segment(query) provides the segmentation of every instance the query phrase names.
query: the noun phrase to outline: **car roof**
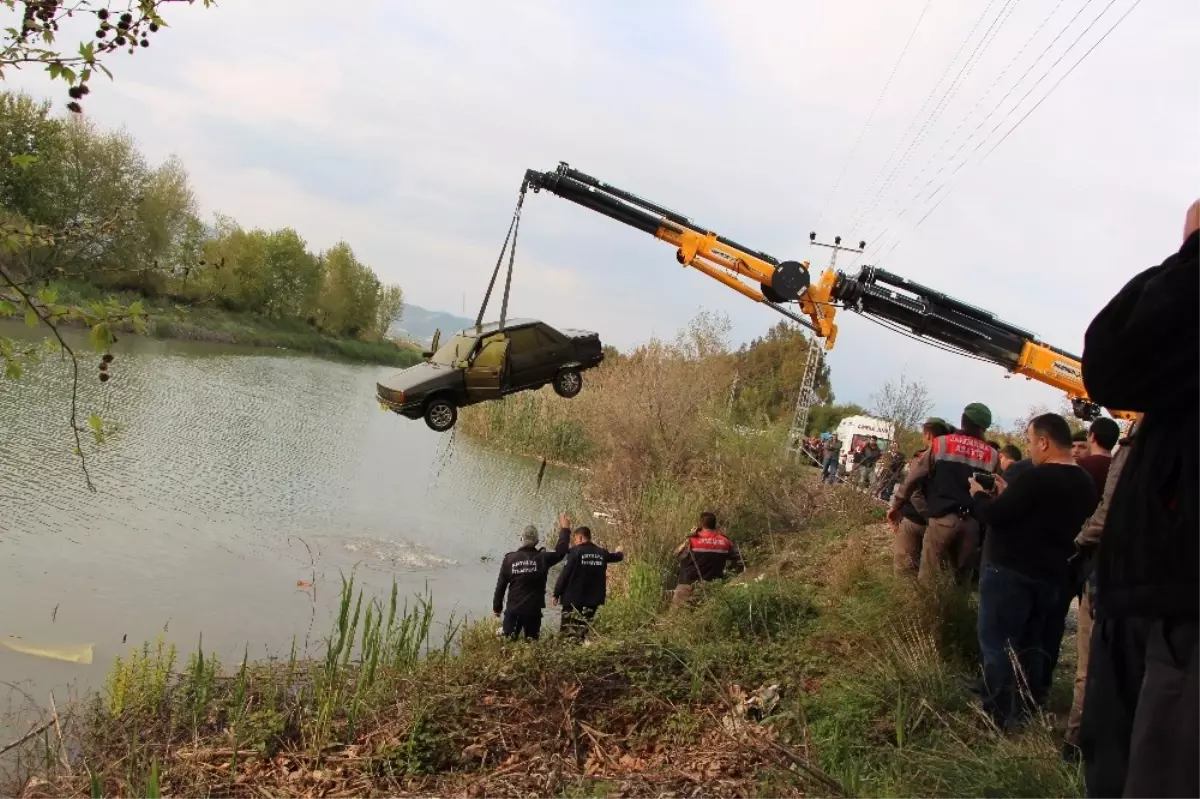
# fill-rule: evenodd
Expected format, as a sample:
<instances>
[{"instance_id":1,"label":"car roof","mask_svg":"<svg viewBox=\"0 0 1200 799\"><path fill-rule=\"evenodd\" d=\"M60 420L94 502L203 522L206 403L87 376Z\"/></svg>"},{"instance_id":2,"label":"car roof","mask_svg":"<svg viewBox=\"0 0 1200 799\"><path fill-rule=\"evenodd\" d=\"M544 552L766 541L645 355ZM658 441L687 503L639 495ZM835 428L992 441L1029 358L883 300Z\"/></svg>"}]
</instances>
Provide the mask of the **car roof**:
<instances>
[{"instance_id":1,"label":"car roof","mask_svg":"<svg viewBox=\"0 0 1200 799\"><path fill-rule=\"evenodd\" d=\"M538 324L542 324L540 320L532 319L521 318L508 320L504 324L505 329L512 329L526 327ZM500 322L492 322L482 325L478 330L478 334L484 335L496 332L500 329ZM477 329L473 327L463 329L458 333L461 335L477 335Z\"/></svg>"}]
</instances>

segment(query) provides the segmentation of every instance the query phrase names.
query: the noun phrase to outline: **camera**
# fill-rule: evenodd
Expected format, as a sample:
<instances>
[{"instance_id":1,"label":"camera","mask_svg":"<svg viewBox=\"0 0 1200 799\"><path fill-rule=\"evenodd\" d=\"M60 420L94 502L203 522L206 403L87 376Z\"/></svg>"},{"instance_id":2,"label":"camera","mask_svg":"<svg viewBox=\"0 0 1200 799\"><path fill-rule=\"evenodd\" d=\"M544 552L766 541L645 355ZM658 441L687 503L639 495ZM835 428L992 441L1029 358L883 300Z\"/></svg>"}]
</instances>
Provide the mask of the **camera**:
<instances>
[{"instance_id":1,"label":"camera","mask_svg":"<svg viewBox=\"0 0 1200 799\"><path fill-rule=\"evenodd\" d=\"M986 491L993 491L995 487L995 475L989 472L975 471L972 476L978 484Z\"/></svg>"}]
</instances>

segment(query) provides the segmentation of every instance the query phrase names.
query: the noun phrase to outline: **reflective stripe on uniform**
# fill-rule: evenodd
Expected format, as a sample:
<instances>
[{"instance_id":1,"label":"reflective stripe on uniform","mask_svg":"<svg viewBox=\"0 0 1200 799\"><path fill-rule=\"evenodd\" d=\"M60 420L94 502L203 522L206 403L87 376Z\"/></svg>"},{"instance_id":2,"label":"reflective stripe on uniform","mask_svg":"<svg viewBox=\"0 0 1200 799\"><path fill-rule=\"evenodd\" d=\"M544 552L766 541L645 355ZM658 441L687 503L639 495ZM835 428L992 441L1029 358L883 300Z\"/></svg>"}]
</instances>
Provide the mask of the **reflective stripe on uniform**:
<instances>
[{"instance_id":1,"label":"reflective stripe on uniform","mask_svg":"<svg viewBox=\"0 0 1200 799\"><path fill-rule=\"evenodd\" d=\"M982 440L962 434L952 434L934 439L931 446L934 462L951 462L964 464L982 471L995 471L997 454L994 449Z\"/></svg>"},{"instance_id":2,"label":"reflective stripe on uniform","mask_svg":"<svg viewBox=\"0 0 1200 799\"><path fill-rule=\"evenodd\" d=\"M704 552L709 553L728 554L730 550L730 540L719 532L711 531L706 531L703 535L693 536L689 539L690 550L699 553Z\"/></svg>"}]
</instances>

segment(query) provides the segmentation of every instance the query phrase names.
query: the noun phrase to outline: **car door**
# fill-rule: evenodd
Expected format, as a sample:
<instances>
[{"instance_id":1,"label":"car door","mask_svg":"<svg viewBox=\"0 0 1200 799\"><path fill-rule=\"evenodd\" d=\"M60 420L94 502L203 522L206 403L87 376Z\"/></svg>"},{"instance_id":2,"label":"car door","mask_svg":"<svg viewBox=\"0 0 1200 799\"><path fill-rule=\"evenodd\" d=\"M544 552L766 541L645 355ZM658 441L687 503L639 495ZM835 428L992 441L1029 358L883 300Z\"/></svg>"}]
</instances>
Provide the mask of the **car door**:
<instances>
[{"instance_id":1,"label":"car door","mask_svg":"<svg viewBox=\"0 0 1200 799\"><path fill-rule=\"evenodd\" d=\"M506 336L499 334L484 340L465 371L465 382L469 402L473 402L499 398L502 394L503 379L508 357L509 341Z\"/></svg>"},{"instance_id":2,"label":"car door","mask_svg":"<svg viewBox=\"0 0 1200 799\"><path fill-rule=\"evenodd\" d=\"M537 324L532 329L538 340L536 373L539 381L543 382L551 380L564 362L574 357L571 342L564 335L544 324Z\"/></svg>"},{"instance_id":3,"label":"car door","mask_svg":"<svg viewBox=\"0 0 1200 799\"><path fill-rule=\"evenodd\" d=\"M512 390L518 390L544 382L542 362L543 356L543 342L536 332L536 327L531 326L507 330L510 341L509 358L510 372L508 376L507 387Z\"/></svg>"}]
</instances>

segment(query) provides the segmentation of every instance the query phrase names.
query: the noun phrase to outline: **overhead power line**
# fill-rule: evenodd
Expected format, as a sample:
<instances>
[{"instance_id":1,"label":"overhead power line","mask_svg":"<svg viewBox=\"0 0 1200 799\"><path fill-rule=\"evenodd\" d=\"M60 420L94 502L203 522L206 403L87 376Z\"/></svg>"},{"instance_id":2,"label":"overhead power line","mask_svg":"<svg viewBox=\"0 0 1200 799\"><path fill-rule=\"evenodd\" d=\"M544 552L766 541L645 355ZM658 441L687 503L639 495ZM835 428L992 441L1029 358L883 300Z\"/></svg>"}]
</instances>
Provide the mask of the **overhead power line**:
<instances>
[{"instance_id":1,"label":"overhead power line","mask_svg":"<svg viewBox=\"0 0 1200 799\"><path fill-rule=\"evenodd\" d=\"M1135 0L1132 4L1052 85L1049 90L1010 127L999 140L995 142L973 166L978 166L1008 138L1062 83L1090 54L1096 50L1099 46L1131 13L1140 4L1141 0ZM1116 0L1112 0L1101 13L1080 35L1068 49L1043 76L1043 78L1065 57L1079 40L1085 35ZM934 212L952 191L952 186L918 221L913 228L913 232ZM988 141L986 136L980 144L974 152L978 151ZM891 246L885 256L889 254L899 244L899 240ZM955 173L968 162L969 157L956 168ZM948 179L953 179L954 172ZM1028 91L1022 100L1030 93ZM999 124L992 132L998 129Z\"/></svg>"},{"instance_id":2,"label":"overhead power line","mask_svg":"<svg viewBox=\"0 0 1200 799\"><path fill-rule=\"evenodd\" d=\"M1030 73L1042 62L1053 47L1071 27L1093 0L1085 0L1084 3L1009 88L996 104L979 122L967 137L949 157L946 162L921 188L904 203L900 210L882 229L872 233L871 240L877 253L886 243L886 236L901 220L914 205L918 206L929 199L921 200L922 194L954 161L962 150L973 141L978 133L992 116L1003 107L1006 101L1016 90ZM1021 99L1013 107L1019 106ZM1070 48L1063 52L1069 52Z\"/></svg>"},{"instance_id":3,"label":"overhead power line","mask_svg":"<svg viewBox=\"0 0 1200 799\"><path fill-rule=\"evenodd\" d=\"M943 95L927 124L928 129L932 133L945 110L974 70L980 60L990 47L996 36L1003 27L1020 0L1007 0L979 41L947 91ZM900 204L901 199L919 180L929 165L939 156L948 139L942 142L934 153L896 196L881 215L885 217L893 212ZM871 233L863 237L873 242L878 234Z\"/></svg>"},{"instance_id":4,"label":"overhead power line","mask_svg":"<svg viewBox=\"0 0 1200 799\"><path fill-rule=\"evenodd\" d=\"M911 120L895 146L866 189L855 204L849 218L848 229L852 232L857 229L860 217L869 215L894 176L896 170L889 171L897 154L905 144L909 142L911 133L925 114L926 109L958 60L995 1L989 0L988 5L977 19L917 112ZM870 196L869 204L864 213L859 212L868 201ZM905 151L905 158L911 149L911 145ZM913 138L914 144L919 138L919 134ZM901 163L896 165L897 170L903 163L903 157ZM882 177L883 183L879 184Z\"/></svg>"},{"instance_id":5,"label":"overhead power line","mask_svg":"<svg viewBox=\"0 0 1200 799\"><path fill-rule=\"evenodd\" d=\"M832 188L825 200L814 227L818 227L830 203L836 194L839 187L854 156L857 152L869 127L885 96L910 46L921 23L933 0L927 0L919 15L870 112L834 183Z\"/></svg>"}]
</instances>

